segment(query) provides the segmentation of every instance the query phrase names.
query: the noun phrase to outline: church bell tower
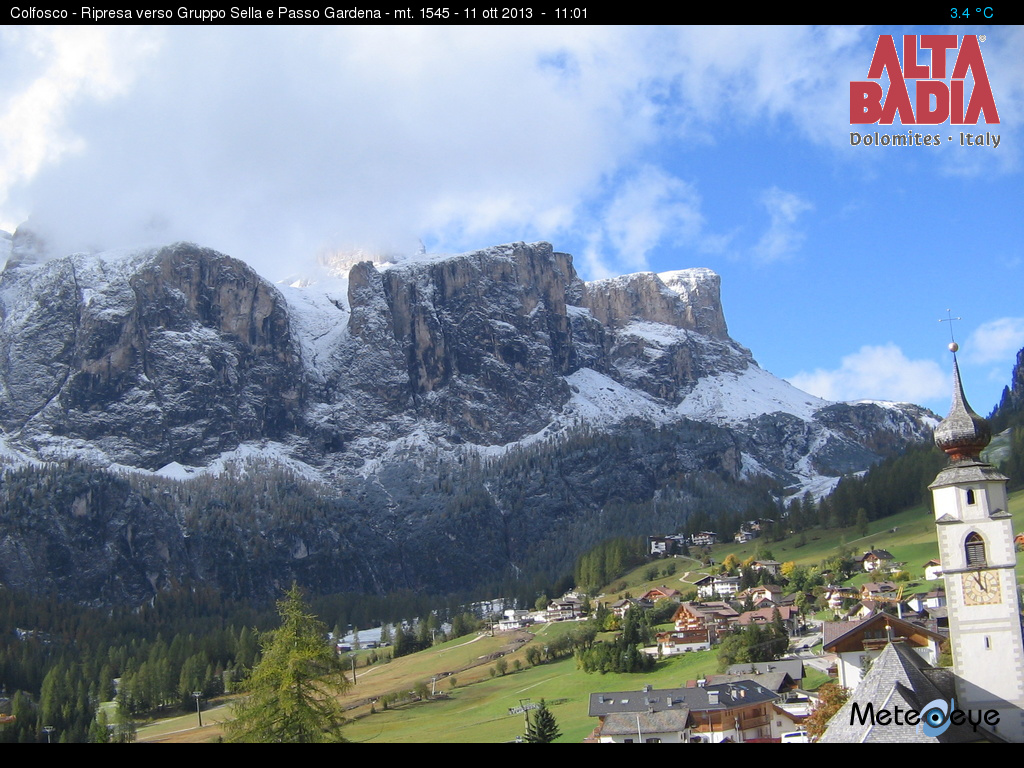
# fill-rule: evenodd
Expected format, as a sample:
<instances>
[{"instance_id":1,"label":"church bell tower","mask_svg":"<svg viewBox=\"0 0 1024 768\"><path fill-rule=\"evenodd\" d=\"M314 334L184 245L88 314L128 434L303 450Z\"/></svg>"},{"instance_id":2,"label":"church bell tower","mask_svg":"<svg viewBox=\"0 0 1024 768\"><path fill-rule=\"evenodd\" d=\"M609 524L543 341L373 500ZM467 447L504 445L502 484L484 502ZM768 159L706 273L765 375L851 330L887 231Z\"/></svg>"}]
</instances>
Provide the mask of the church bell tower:
<instances>
[{"instance_id":1,"label":"church bell tower","mask_svg":"<svg viewBox=\"0 0 1024 768\"><path fill-rule=\"evenodd\" d=\"M949 456L949 462L930 486L947 598L951 647L956 678L956 708L963 710L999 710L999 723L988 730L1011 742L1024 743L1024 651L1015 575L1016 554L1007 498L1007 478L980 458L981 451L989 444L992 432L986 420L975 414L965 399L955 353L958 348L955 342L949 345L953 354L954 385L951 412L934 431L935 444Z\"/></svg>"}]
</instances>

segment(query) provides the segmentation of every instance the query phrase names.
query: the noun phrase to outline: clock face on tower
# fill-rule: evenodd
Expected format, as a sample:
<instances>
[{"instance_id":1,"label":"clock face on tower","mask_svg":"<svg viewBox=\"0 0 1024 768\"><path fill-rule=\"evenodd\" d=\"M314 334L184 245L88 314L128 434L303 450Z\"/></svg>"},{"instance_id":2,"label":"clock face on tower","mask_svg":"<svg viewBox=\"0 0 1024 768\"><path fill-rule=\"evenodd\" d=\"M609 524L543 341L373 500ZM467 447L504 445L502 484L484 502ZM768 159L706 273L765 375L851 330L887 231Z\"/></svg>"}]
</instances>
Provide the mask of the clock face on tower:
<instances>
[{"instance_id":1,"label":"clock face on tower","mask_svg":"<svg viewBox=\"0 0 1024 768\"><path fill-rule=\"evenodd\" d=\"M964 573L961 575L965 605L989 605L1001 602L1001 591L999 575L994 571L988 570L986 571L975 571Z\"/></svg>"}]
</instances>

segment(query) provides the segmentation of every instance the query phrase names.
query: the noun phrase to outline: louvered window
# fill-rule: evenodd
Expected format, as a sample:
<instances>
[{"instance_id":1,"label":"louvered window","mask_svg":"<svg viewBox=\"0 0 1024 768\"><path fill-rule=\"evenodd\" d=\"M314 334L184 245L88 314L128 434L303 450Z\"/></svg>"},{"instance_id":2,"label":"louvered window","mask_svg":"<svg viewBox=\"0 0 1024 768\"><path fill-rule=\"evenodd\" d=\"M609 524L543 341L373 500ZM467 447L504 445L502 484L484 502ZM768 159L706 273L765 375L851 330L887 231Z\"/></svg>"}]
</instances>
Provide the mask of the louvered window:
<instances>
[{"instance_id":1,"label":"louvered window","mask_svg":"<svg viewBox=\"0 0 1024 768\"><path fill-rule=\"evenodd\" d=\"M967 567L981 567L987 564L985 552L985 545L981 535L975 532L970 534L965 541L965 548L967 563Z\"/></svg>"}]
</instances>

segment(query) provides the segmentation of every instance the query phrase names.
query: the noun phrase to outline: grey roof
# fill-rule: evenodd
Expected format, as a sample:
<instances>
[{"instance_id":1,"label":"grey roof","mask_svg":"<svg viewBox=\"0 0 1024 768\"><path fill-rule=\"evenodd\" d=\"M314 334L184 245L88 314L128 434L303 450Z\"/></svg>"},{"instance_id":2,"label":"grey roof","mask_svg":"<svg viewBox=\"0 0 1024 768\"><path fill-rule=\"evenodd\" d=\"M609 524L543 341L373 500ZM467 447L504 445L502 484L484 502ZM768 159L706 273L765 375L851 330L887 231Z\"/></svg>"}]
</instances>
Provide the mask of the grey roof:
<instances>
[{"instance_id":1,"label":"grey roof","mask_svg":"<svg viewBox=\"0 0 1024 768\"><path fill-rule=\"evenodd\" d=\"M601 734L612 736L638 735L638 731L643 734L680 732L688 728L690 711L687 706L681 705L674 709L655 712L624 713L613 713L604 717L601 727Z\"/></svg>"},{"instance_id":2,"label":"grey roof","mask_svg":"<svg viewBox=\"0 0 1024 768\"><path fill-rule=\"evenodd\" d=\"M731 675L742 674L764 674L770 672L786 672L794 681L799 682L804 676L804 665L801 659L784 659L769 662L747 663L733 664L727 668L726 673Z\"/></svg>"},{"instance_id":3,"label":"grey roof","mask_svg":"<svg viewBox=\"0 0 1024 768\"><path fill-rule=\"evenodd\" d=\"M790 675L781 671L774 671L758 674L741 673L733 674L720 674L712 675L707 678L708 684L715 685L722 683L746 681L754 682L769 690L779 693L794 687L796 683Z\"/></svg>"},{"instance_id":4,"label":"grey roof","mask_svg":"<svg viewBox=\"0 0 1024 768\"><path fill-rule=\"evenodd\" d=\"M935 479L928 487L934 489L951 485L974 482L1001 481L1009 479L992 466L983 462L962 461L951 464L939 472Z\"/></svg>"},{"instance_id":5,"label":"grey roof","mask_svg":"<svg viewBox=\"0 0 1024 768\"><path fill-rule=\"evenodd\" d=\"M886 725L866 719L862 725L860 717L854 718L853 705L857 704L859 712L864 713L868 704L872 704L876 714L881 708L894 713L896 706L905 711L911 709L918 711L935 699L949 700L951 677L946 671L934 669L923 658L904 643L889 643L872 663L870 670L848 700L833 717L819 743L949 743L983 741L982 733L974 734L971 727L950 725L946 731L937 737L926 735L919 726L892 722Z\"/></svg>"},{"instance_id":6,"label":"grey roof","mask_svg":"<svg viewBox=\"0 0 1024 768\"><path fill-rule=\"evenodd\" d=\"M691 711L710 711L727 710L757 703L775 701L778 695L759 684L748 679L740 681L690 688L652 689L637 691L590 693L589 716L604 716L615 713L649 713L686 707ZM718 704L711 704L709 692L718 692Z\"/></svg>"}]
</instances>

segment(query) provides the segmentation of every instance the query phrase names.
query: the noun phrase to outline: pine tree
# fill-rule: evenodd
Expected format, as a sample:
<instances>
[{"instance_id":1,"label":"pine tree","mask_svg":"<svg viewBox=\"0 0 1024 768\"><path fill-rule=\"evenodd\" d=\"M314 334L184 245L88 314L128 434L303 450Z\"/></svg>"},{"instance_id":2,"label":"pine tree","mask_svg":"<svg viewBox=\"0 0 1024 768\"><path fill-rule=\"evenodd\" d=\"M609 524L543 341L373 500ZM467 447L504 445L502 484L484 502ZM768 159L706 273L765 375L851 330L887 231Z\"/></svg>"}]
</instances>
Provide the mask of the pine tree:
<instances>
[{"instance_id":1,"label":"pine tree","mask_svg":"<svg viewBox=\"0 0 1024 768\"><path fill-rule=\"evenodd\" d=\"M527 743L550 743L561 736L561 732L553 715L547 707L544 699L541 699L539 708L535 711L532 719L528 720L526 733L523 740Z\"/></svg>"},{"instance_id":2,"label":"pine tree","mask_svg":"<svg viewBox=\"0 0 1024 768\"><path fill-rule=\"evenodd\" d=\"M281 627L262 636L262 656L243 685L249 696L235 707L236 719L227 725L229 739L234 742L261 743L312 743L345 741L340 732L344 720L343 711L335 697L350 685L344 674L344 664L327 640L327 627L310 613L295 584L278 604Z\"/></svg>"}]
</instances>

